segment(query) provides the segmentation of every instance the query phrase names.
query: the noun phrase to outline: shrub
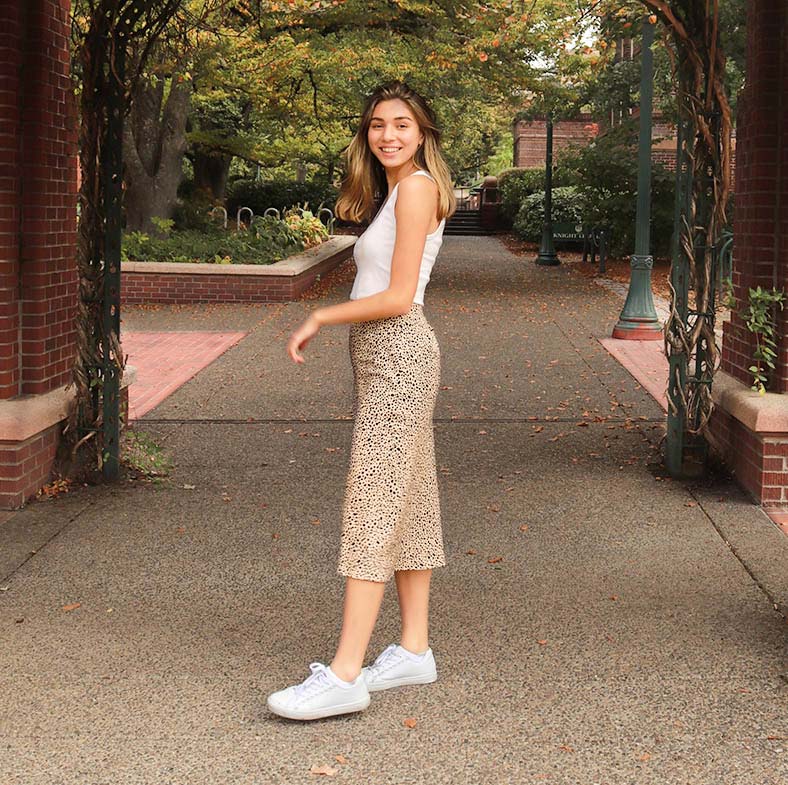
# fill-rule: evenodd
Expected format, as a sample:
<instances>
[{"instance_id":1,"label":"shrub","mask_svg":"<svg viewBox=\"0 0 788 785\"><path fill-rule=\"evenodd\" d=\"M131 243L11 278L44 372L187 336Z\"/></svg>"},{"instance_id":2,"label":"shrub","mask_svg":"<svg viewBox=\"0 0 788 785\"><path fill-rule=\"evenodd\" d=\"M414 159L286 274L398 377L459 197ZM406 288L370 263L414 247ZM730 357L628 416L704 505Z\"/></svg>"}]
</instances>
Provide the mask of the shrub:
<instances>
[{"instance_id":1,"label":"shrub","mask_svg":"<svg viewBox=\"0 0 788 785\"><path fill-rule=\"evenodd\" d=\"M190 189L179 193L179 197L173 212L173 218L176 230L195 229L200 230L209 229L213 222L209 214L212 208L216 206L216 202L207 191L199 189Z\"/></svg>"},{"instance_id":2,"label":"shrub","mask_svg":"<svg viewBox=\"0 0 788 785\"><path fill-rule=\"evenodd\" d=\"M328 207L333 210L338 194L337 189L327 181L316 180L309 182L299 182L291 180L280 180L268 181L238 180L230 186L227 202L228 213L232 218L237 214L237 210L243 206L251 208L256 215L262 215L267 208L274 207L282 213L291 208L307 202L316 215L320 206Z\"/></svg>"},{"instance_id":3,"label":"shrub","mask_svg":"<svg viewBox=\"0 0 788 785\"><path fill-rule=\"evenodd\" d=\"M545 187L545 168L529 168L507 169L499 175L498 179L501 202L501 214L506 223L511 225L523 202L527 197L539 192L543 192ZM579 179L577 173L558 162L553 169L553 188L576 185Z\"/></svg>"},{"instance_id":4,"label":"shrub","mask_svg":"<svg viewBox=\"0 0 788 785\"><path fill-rule=\"evenodd\" d=\"M513 228L516 234L522 239L530 241L539 241L542 234L544 215L544 191L528 195L523 201L513 223ZM560 222L583 223L585 209L583 196L577 187L573 186L556 187L552 191L552 218L554 224Z\"/></svg>"},{"instance_id":5,"label":"shrub","mask_svg":"<svg viewBox=\"0 0 788 785\"><path fill-rule=\"evenodd\" d=\"M298 206L288 209L283 218L284 222L294 234L302 243L305 249L318 245L329 238L327 227L305 206L303 208Z\"/></svg>"},{"instance_id":6,"label":"shrub","mask_svg":"<svg viewBox=\"0 0 788 785\"><path fill-rule=\"evenodd\" d=\"M124 235L122 247L123 260L146 261L198 262L246 264L270 264L304 249L304 245L297 233L284 222L273 217L256 219L253 231L228 231L214 227L202 231L194 230L174 231L164 237L151 237L141 232L132 232Z\"/></svg>"},{"instance_id":7,"label":"shrub","mask_svg":"<svg viewBox=\"0 0 788 785\"><path fill-rule=\"evenodd\" d=\"M581 177L578 187L585 204L585 218L588 223L605 223L612 228L611 253L618 255L634 253L637 194L637 127L631 124L625 124L596 139L586 147L572 151L564 160L564 164L577 171ZM664 256L669 254L673 225L675 174L660 164L651 164L651 248L654 256Z\"/></svg>"}]
</instances>

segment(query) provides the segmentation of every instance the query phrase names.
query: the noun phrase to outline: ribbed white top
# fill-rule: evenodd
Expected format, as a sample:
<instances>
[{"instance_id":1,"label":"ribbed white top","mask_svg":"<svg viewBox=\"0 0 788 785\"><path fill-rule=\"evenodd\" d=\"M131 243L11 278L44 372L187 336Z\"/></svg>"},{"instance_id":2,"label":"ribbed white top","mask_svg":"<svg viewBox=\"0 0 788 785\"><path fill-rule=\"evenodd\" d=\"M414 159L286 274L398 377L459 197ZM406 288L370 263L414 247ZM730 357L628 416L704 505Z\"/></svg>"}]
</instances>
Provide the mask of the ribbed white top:
<instances>
[{"instance_id":1,"label":"ribbed white top","mask_svg":"<svg viewBox=\"0 0 788 785\"><path fill-rule=\"evenodd\" d=\"M397 195L398 182L373 220L356 242L354 248L354 260L358 269L349 298L352 300L378 293L387 289L390 283L391 267L396 235L395 207ZM424 305L424 292L441 245L445 219L442 219L436 231L427 235L421 263L417 288L413 302ZM425 170L418 170L409 176L420 174L435 179Z\"/></svg>"}]
</instances>

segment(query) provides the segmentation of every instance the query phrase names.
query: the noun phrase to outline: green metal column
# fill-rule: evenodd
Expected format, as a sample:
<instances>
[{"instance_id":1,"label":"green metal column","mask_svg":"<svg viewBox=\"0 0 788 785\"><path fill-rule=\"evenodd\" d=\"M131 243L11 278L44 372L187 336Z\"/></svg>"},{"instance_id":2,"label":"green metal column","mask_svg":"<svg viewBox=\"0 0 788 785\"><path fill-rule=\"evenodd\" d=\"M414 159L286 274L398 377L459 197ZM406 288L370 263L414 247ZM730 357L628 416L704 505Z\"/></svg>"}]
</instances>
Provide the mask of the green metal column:
<instances>
[{"instance_id":1,"label":"green metal column","mask_svg":"<svg viewBox=\"0 0 788 785\"><path fill-rule=\"evenodd\" d=\"M545 177L544 218L540 250L535 262L540 265L554 266L561 263L555 251L554 244L552 217L552 164L553 142L553 125L552 116L548 115L546 123L546 154Z\"/></svg>"},{"instance_id":2,"label":"green metal column","mask_svg":"<svg viewBox=\"0 0 788 785\"><path fill-rule=\"evenodd\" d=\"M631 257L631 273L629 289L625 303L612 334L613 338L639 340L659 340L662 336L662 329L655 310L651 287L651 271L653 267L653 258L650 253L650 219L653 80L653 60L654 24L646 17L643 22L643 35L641 57L640 113L635 253Z\"/></svg>"},{"instance_id":3,"label":"green metal column","mask_svg":"<svg viewBox=\"0 0 788 785\"><path fill-rule=\"evenodd\" d=\"M120 287L122 172L122 141L124 112L126 32L122 23L110 35L110 54L107 78L107 121L105 137L102 148L102 171L104 198L103 298L102 303L103 314L102 395L102 473L107 480L116 480L119 470L120 413L120 379L123 363L120 355Z\"/></svg>"}]
</instances>

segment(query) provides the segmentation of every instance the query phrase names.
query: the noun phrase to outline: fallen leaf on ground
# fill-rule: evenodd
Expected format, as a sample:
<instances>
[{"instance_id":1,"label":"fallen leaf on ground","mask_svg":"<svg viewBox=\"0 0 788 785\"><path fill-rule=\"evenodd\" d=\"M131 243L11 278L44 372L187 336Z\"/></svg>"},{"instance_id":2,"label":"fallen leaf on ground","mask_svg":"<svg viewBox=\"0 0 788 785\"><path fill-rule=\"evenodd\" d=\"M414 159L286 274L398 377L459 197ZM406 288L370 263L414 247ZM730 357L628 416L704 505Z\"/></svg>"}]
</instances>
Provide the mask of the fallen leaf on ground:
<instances>
[{"instance_id":1,"label":"fallen leaf on ground","mask_svg":"<svg viewBox=\"0 0 788 785\"><path fill-rule=\"evenodd\" d=\"M414 718L407 718L403 720L403 725L411 729L415 727L418 721Z\"/></svg>"},{"instance_id":2,"label":"fallen leaf on ground","mask_svg":"<svg viewBox=\"0 0 788 785\"><path fill-rule=\"evenodd\" d=\"M474 550L469 550L465 552L467 553L465 554L470 555L475 555L476 553L476 551Z\"/></svg>"},{"instance_id":3,"label":"fallen leaf on ground","mask_svg":"<svg viewBox=\"0 0 788 785\"><path fill-rule=\"evenodd\" d=\"M62 609L64 612L68 612L72 611L81 607L81 603L79 602L74 602L76 603L71 603L63 606Z\"/></svg>"},{"instance_id":4,"label":"fallen leaf on ground","mask_svg":"<svg viewBox=\"0 0 788 785\"><path fill-rule=\"evenodd\" d=\"M548 640L546 639L538 639L537 642L540 645L546 645L548 642Z\"/></svg>"},{"instance_id":5,"label":"fallen leaf on ground","mask_svg":"<svg viewBox=\"0 0 788 785\"><path fill-rule=\"evenodd\" d=\"M697 503L693 501L687 501L689 502L685 502L684 506L689 507L693 507L697 506Z\"/></svg>"},{"instance_id":6,"label":"fallen leaf on ground","mask_svg":"<svg viewBox=\"0 0 788 785\"><path fill-rule=\"evenodd\" d=\"M559 746L559 749L569 752L573 752L574 750L572 746L563 744Z\"/></svg>"},{"instance_id":7,"label":"fallen leaf on ground","mask_svg":"<svg viewBox=\"0 0 788 785\"><path fill-rule=\"evenodd\" d=\"M639 756L639 760L641 761L645 761L649 760L651 756L649 752L644 752L643 754Z\"/></svg>"},{"instance_id":8,"label":"fallen leaf on ground","mask_svg":"<svg viewBox=\"0 0 788 785\"><path fill-rule=\"evenodd\" d=\"M335 776L339 770L326 764L318 766L314 764L309 770L311 774L331 776Z\"/></svg>"},{"instance_id":9,"label":"fallen leaf on ground","mask_svg":"<svg viewBox=\"0 0 788 785\"><path fill-rule=\"evenodd\" d=\"M500 557L492 557L488 559L488 563L494 564L502 561L503 557L498 556Z\"/></svg>"},{"instance_id":10,"label":"fallen leaf on ground","mask_svg":"<svg viewBox=\"0 0 788 785\"><path fill-rule=\"evenodd\" d=\"M334 756L336 761L340 763L340 764L344 764L348 762L345 756L341 754L338 754Z\"/></svg>"},{"instance_id":11,"label":"fallen leaf on ground","mask_svg":"<svg viewBox=\"0 0 788 785\"><path fill-rule=\"evenodd\" d=\"M528 529L528 524L523 524L519 526L519 530L522 532L526 532Z\"/></svg>"}]
</instances>

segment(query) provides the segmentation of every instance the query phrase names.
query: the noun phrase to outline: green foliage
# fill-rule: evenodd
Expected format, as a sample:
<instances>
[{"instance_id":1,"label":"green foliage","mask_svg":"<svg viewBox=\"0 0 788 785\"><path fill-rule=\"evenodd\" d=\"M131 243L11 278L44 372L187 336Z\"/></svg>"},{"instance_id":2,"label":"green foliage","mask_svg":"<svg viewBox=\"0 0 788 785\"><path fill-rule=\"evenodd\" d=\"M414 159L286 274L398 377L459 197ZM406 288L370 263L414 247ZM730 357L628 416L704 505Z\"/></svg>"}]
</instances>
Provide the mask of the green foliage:
<instances>
[{"instance_id":1,"label":"green foliage","mask_svg":"<svg viewBox=\"0 0 788 785\"><path fill-rule=\"evenodd\" d=\"M530 241L537 241L541 238L544 219L544 191L531 194L524 199L514 220L513 227L516 234L522 239ZM555 187L552 192L552 218L554 224L559 222L582 223L585 211L583 197L579 189L573 186Z\"/></svg>"},{"instance_id":2,"label":"green foliage","mask_svg":"<svg viewBox=\"0 0 788 785\"><path fill-rule=\"evenodd\" d=\"M169 236L161 238L151 237L139 232L128 233L123 237L122 258L127 261L188 262L250 264L270 264L304 249L302 238L304 233L273 217L255 219L254 230L230 231L215 227L204 230L191 230L173 231Z\"/></svg>"},{"instance_id":3,"label":"green foliage","mask_svg":"<svg viewBox=\"0 0 788 785\"><path fill-rule=\"evenodd\" d=\"M524 199L536 193L543 192L545 187L545 169L543 167L531 169L518 168L505 170L498 175L499 190L501 201L501 216L510 225L518 213ZM575 172L559 163L553 170L553 188L575 185L579 182Z\"/></svg>"},{"instance_id":4,"label":"green foliage","mask_svg":"<svg viewBox=\"0 0 788 785\"><path fill-rule=\"evenodd\" d=\"M122 435L120 446L120 462L138 474L148 477L156 477L167 476L173 468L173 462L156 443L151 436L143 432L127 428Z\"/></svg>"},{"instance_id":5,"label":"green foliage","mask_svg":"<svg viewBox=\"0 0 788 785\"><path fill-rule=\"evenodd\" d=\"M304 182L299 182L292 180L256 181L250 180L238 180L231 187L227 202L229 216L234 216L239 208L243 206L251 208L256 215L262 215L267 208L274 207L283 212L302 203L314 204L316 211L321 205L333 209L338 193L337 189L329 183L319 180Z\"/></svg>"},{"instance_id":6,"label":"green foliage","mask_svg":"<svg viewBox=\"0 0 788 785\"><path fill-rule=\"evenodd\" d=\"M179 197L173 212L174 228L179 230L188 229L205 230L214 224L209 212L216 206L216 202L208 191L193 188L193 181L185 181L179 189Z\"/></svg>"},{"instance_id":7,"label":"green foliage","mask_svg":"<svg viewBox=\"0 0 788 785\"><path fill-rule=\"evenodd\" d=\"M320 244L329 238L328 231L325 225L308 209L306 204L302 207L297 206L289 209L283 217L283 221L288 227L300 240L306 249Z\"/></svg>"},{"instance_id":8,"label":"green foliage","mask_svg":"<svg viewBox=\"0 0 788 785\"><path fill-rule=\"evenodd\" d=\"M612 228L611 253L617 255L632 253L634 249L636 221L638 158L636 126L631 121L594 140L587 147L569 149L561 159L561 165L575 171L586 208L585 221L594 224L606 224ZM660 164L651 164L651 248L654 256L665 256L669 255L673 226L675 174Z\"/></svg>"},{"instance_id":9,"label":"green foliage","mask_svg":"<svg viewBox=\"0 0 788 785\"><path fill-rule=\"evenodd\" d=\"M173 219L154 216L150 219L160 236L165 236L169 235L173 228L175 223Z\"/></svg>"},{"instance_id":10,"label":"green foliage","mask_svg":"<svg viewBox=\"0 0 788 785\"><path fill-rule=\"evenodd\" d=\"M783 309L786 299L784 291L774 288L766 291L759 286L755 289L750 288L748 294L748 307L742 315L749 330L756 336L756 349L754 355L755 364L749 367L754 377L754 382L750 389L758 391L761 395L765 394L768 381L768 373L763 366L767 366L771 370L775 369L776 350L775 327L774 313L776 308Z\"/></svg>"}]
</instances>

